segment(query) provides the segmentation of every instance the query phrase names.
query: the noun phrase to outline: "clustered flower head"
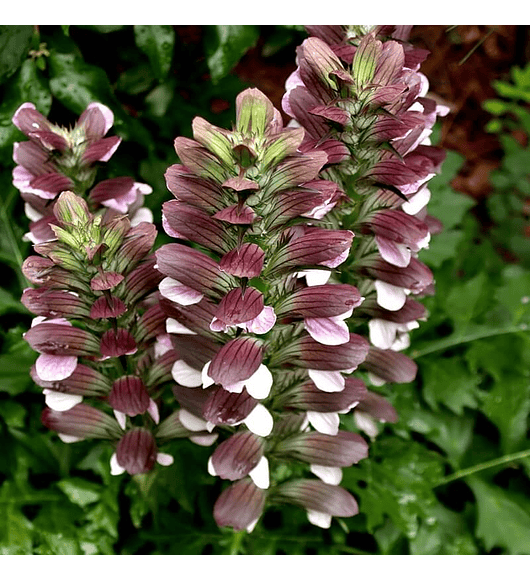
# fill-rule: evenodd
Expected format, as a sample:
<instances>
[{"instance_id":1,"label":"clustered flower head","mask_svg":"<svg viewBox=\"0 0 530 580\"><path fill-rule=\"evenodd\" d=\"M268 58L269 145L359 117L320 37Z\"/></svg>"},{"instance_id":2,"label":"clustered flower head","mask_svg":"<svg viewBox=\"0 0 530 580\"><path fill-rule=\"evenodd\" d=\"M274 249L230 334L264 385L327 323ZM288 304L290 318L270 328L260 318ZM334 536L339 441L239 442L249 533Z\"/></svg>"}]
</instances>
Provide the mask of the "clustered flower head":
<instances>
[{"instance_id":1,"label":"clustered flower head","mask_svg":"<svg viewBox=\"0 0 530 580\"><path fill-rule=\"evenodd\" d=\"M137 182L131 177L116 177L104 180L94 185L99 164L109 161L122 140L116 136L106 136L114 121L114 115L108 107L99 103L90 103L72 128L61 127L52 123L38 111L33 103L26 102L19 107L13 117L13 122L30 140L14 144L13 158L17 164L13 171L13 184L20 191L25 203L26 214L31 223L25 239L35 244L53 239L54 234L50 226L56 223L53 207L59 194L64 191L71 191L86 199L92 211L102 208L112 215L127 213L134 224L144 221L153 222L152 215L148 208L143 207L143 197L152 191L149 185Z\"/></svg>"}]
</instances>

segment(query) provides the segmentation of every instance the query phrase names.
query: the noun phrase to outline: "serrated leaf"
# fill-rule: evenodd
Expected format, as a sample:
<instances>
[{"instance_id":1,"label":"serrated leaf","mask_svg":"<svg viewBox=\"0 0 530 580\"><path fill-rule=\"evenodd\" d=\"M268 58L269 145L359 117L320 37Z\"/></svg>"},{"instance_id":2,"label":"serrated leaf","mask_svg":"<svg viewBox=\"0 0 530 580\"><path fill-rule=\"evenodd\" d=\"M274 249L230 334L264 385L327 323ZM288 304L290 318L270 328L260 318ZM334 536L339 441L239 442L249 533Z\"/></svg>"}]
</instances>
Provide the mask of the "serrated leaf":
<instances>
[{"instance_id":1,"label":"serrated leaf","mask_svg":"<svg viewBox=\"0 0 530 580\"><path fill-rule=\"evenodd\" d=\"M33 26L29 25L0 25L0 83L15 73L27 54L30 47L33 34Z\"/></svg>"},{"instance_id":2,"label":"serrated leaf","mask_svg":"<svg viewBox=\"0 0 530 580\"><path fill-rule=\"evenodd\" d=\"M496 547L503 547L510 555L530 555L530 516L517 502L514 496L499 487L490 484L476 477L471 477L467 480L475 496L477 505L477 518L476 535L484 541L485 547L489 551Z\"/></svg>"},{"instance_id":3,"label":"serrated leaf","mask_svg":"<svg viewBox=\"0 0 530 580\"><path fill-rule=\"evenodd\" d=\"M136 45L146 54L153 69L154 76L160 81L163 81L167 76L170 70L173 56L175 39L175 33L172 25L135 25L134 30Z\"/></svg>"},{"instance_id":4,"label":"serrated leaf","mask_svg":"<svg viewBox=\"0 0 530 580\"><path fill-rule=\"evenodd\" d=\"M219 25L209 27L208 31L207 54L207 62L213 82L217 82L230 73L233 68L250 48L254 47L259 37L259 30L257 26L249 25Z\"/></svg>"}]
</instances>

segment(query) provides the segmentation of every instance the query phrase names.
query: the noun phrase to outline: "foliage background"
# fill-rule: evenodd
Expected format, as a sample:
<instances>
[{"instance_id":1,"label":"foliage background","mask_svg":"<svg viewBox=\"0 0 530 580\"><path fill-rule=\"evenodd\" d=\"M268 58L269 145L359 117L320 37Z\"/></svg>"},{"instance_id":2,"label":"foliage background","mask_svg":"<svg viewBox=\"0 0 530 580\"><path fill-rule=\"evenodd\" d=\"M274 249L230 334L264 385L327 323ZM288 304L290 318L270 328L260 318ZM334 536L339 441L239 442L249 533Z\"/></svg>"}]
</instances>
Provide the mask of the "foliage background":
<instances>
[{"instance_id":1,"label":"foliage background","mask_svg":"<svg viewBox=\"0 0 530 580\"><path fill-rule=\"evenodd\" d=\"M285 79L294 69L295 48L306 36L302 26L131 26L0 26L0 418L0 554L424 554L530 554L530 446L528 424L530 409L530 243L528 237L529 196L530 74L527 26L417 26L412 34L415 42L433 52L424 69L435 92L453 109L433 138L450 151L441 174L433 179L429 212L443 222L444 230L420 256L436 274L437 294L424 300L431 315L412 336L411 354L420 367L414 383L380 388L399 411L400 422L384 427L371 445L369 458L344 471L344 484L359 500L361 514L353 518L334 522L328 531L310 526L302 509L269 510L252 535L217 529L210 514L220 486L204 469L210 451L182 441L173 443L174 465L143 477L109 476L110 448L90 441L67 446L39 424L44 397L28 376L36 356L21 338L33 318L18 301L26 284L19 267L32 248L20 239L28 227L21 201L11 182L13 143L23 138L10 121L21 102L31 101L55 123L70 125L92 100L110 106L116 116L115 132L124 139L117 152L97 178L130 175L155 189L146 200L160 226L161 204L169 198L163 177L166 168L177 160L172 144L177 135L191 136L191 119L199 114L218 126L229 127L234 120L234 97L247 86L258 86L279 108ZM159 245L166 242L160 227Z\"/></svg>"}]
</instances>

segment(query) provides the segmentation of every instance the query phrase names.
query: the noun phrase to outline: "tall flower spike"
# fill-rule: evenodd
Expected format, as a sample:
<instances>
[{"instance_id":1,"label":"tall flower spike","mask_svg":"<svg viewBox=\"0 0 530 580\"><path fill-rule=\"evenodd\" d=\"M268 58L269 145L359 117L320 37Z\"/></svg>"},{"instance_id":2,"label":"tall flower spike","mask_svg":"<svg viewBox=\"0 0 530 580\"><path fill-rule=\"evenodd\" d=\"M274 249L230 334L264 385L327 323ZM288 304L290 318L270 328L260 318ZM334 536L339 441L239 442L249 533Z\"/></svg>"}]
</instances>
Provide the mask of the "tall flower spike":
<instances>
[{"instance_id":1,"label":"tall flower spike","mask_svg":"<svg viewBox=\"0 0 530 580\"><path fill-rule=\"evenodd\" d=\"M216 128L199 117L193 121L193 139L178 137L174 145L181 162L166 171L167 186L176 199L163 204L163 221L166 232L177 240L156 250L158 271L165 277L160 284L161 306L168 318L166 327L180 356L173 366L174 393L183 410L202 417L210 430L219 434L219 443L210 458L209 473L236 482L225 489L214 506L214 517L219 525L252 530L279 482L274 479L279 463L305 463L307 472L339 483L341 467L365 457L367 445L362 437L323 426L338 424L338 412L347 412L357 404L366 390L361 380L351 386L349 374L364 361L370 348L367 340L350 332L346 320L364 301L356 287L342 283L309 288L302 274L309 269L329 274L347 259L354 237L353 231L323 227L320 220L343 199L338 184L318 177L329 156L323 151L304 153L301 148L305 133L299 128L284 127L280 114L260 91L250 88L236 98L236 124L232 131ZM300 452L287 452L291 441L300 441ZM356 451L345 451L351 434ZM330 458L340 448L343 456L333 463ZM353 515L353 509L339 511L336 515ZM284 427L285 417L291 417L289 430ZM337 388L328 388L334 379Z\"/></svg>"}]
</instances>

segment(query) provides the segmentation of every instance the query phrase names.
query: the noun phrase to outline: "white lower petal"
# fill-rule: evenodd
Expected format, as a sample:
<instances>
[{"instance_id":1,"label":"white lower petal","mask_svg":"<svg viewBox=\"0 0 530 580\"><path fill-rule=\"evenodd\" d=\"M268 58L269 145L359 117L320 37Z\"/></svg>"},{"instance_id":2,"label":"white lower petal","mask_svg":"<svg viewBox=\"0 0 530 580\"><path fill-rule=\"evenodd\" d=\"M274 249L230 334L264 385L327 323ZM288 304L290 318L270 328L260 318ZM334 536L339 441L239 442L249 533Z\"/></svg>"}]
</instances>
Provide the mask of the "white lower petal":
<instances>
[{"instance_id":1,"label":"white lower petal","mask_svg":"<svg viewBox=\"0 0 530 580\"><path fill-rule=\"evenodd\" d=\"M269 463L266 457L264 455L260 460L258 464L248 474L251 478L256 486L262 489L268 489L270 484L269 467Z\"/></svg>"},{"instance_id":2,"label":"white lower petal","mask_svg":"<svg viewBox=\"0 0 530 580\"><path fill-rule=\"evenodd\" d=\"M328 514L312 510L307 510L307 516L310 523L321 528L326 529L330 528L331 524L332 516Z\"/></svg>"},{"instance_id":3,"label":"white lower petal","mask_svg":"<svg viewBox=\"0 0 530 580\"><path fill-rule=\"evenodd\" d=\"M243 421L250 431L259 436L264 437L268 436L272 432L273 424L273 418L269 411L262 405L259 403Z\"/></svg>"},{"instance_id":4,"label":"white lower petal","mask_svg":"<svg viewBox=\"0 0 530 580\"><path fill-rule=\"evenodd\" d=\"M249 394L256 399L264 399L269 395L273 382L273 378L271 373L265 365L261 364L255 373L248 379L244 383Z\"/></svg>"},{"instance_id":5,"label":"white lower petal","mask_svg":"<svg viewBox=\"0 0 530 580\"><path fill-rule=\"evenodd\" d=\"M159 283L159 290L162 296L178 304L183 306L195 304L201 301L203 297L203 294L182 284L176 280L166 277Z\"/></svg>"},{"instance_id":6,"label":"white lower petal","mask_svg":"<svg viewBox=\"0 0 530 580\"><path fill-rule=\"evenodd\" d=\"M62 442L67 444L72 443L73 443L84 440L82 439L84 438L80 437L59 433L58 434L58 435Z\"/></svg>"},{"instance_id":7,"label":"white lower petal","mask_svg":"<svg viewBox=\"0 0 530 580\"><path fill-rule=\"evenodd\" d=\"M37 359L35 365L35 370L38 377L42 380L51 382L64 380L65 379L72 375L76 368L78 360L76 356L65 356L42 353Z\"/></svg>"},{"instance_id":8,"label":"white lower petal","mask_svg":"<svg viewBox=\"0 0 530 580\"><path fill-rule=\"evenodd\" d=\"M156 462L163 466L168 466L174 463L174 458L172 455L164 453L157 453Z\"/></svg>"},{"instance_id":9,"label":"white lower petal","mask_svg":"<svg viewBox=\"0 0 530 580\"><path fill-rule=\"evenodd\" d=\"M178 417L182 425L187 429L191 431L206 431L207 427L206 421L194 415L190 412L185 409L180 409Z\"/></svg>"},{"instance_id":10,"label":"white lower petal","mask_svg":"<svg viewBox=\"0 0 530 580\"><path fill-rule=\"evenodd\" d=\"M190 436L189 439L194 443L200 446L207 447L211 445L216 441L218 437L217 433L213 434L205 435Z\"/></svg>"},{"instance_id":11,"label":"white lower petal","mask_svg":"<svg viewBox=\"0 0 530 580\"><path fill-rule=\"evenodd\" d=\"M310 471L324 482L330 485L339 485L342 479L342 470L340 467L336 467L316 465L310 465Z\"/></svg>"},{"instance_id":12,"label":"white lower petal","mask_svg":"<svg viewBox=\"0 0 530 580\"><path fill-rule=\"evenodd\" d=\"M410 290L398 287L376 279L374 283L377 295L377 303L382 307L390 311L396 311L401 309L404 305L408 294L410 294Z\"/></svg>"},{"instance_id":13,"label":"white lower petal","mask_svg":"<svg viewBox=\"0 0 530 580\"><path fill-rule=\"evenodd\" d=\"M82 396L59 392L48 389L44 389L45 401L48 407L56 411L62 412L70 409L82 402L83 398Z\"/></svg>"},{"instance_id":14,"label":"white lower petal","mask_svg":"<svg viewBox=\"0 0 530 580\"><path fill-rule=\"evenodd\" d=\"M201 371L193 368L184 361L182 360L177 360L173 365L171 373L174 380L180 385L187 387L200 387L203 383L203 379Z\"/></svg>"},{"instance_id":15,"label":"white lower petal","mask_svg":"<svg viewBox=\"0 0 530 580\"><path fill-rule=\"evenodd\" d=\"M345 386L345 380L340 371L325 371L308 369L309 376L317 388L325 392L340 392L344 390Z\"/></svg>"},{"instance_id":16,"label":"white lower petal","mask_svg":"<svg viewBox=\"0 0 530 580\"><path fill-rule=\"evenodd\" d=\"M321 318L308 318L304 319L304 327L314 340L325 345L338 345L347 343L350 339L350 335L348 327L346 323L340 315L335 317Z\"/></svg>"},{"instance_id":17,"label":"white lower petal","mask_svg":"<svg viewBox=\"0 0 530 580\"><path fill-rule=\"evenodd\" d=\"M338 413L333 412L327 413L312 411L307 411L307 418L314 429L321 433L334 436L338 434L340 420Z\"/></svg>"},{"instance_id":18,"label":"white lower petal","mask_svg":"<svg viewBox=\"0 0 530 580\"><path fill-rule=\"evenodd\" d=\"M111 475L119 475L125 472L125 468L124 468L118 463L116 453L115 453L111 456L110 463L110 471Z\"/></svg>"},{"instance_id":19,"label":"white lower petal","mask_svg":"<svg viewBox=\"0 0 530 580\"><path fill-rule=\"evenodd\" d=\"M166 321L166 332L168 333L177 334L196 335L197 333L189 329L182 324L176 320L172 318L168 318Z\"/></svg>"}]
</instances>

